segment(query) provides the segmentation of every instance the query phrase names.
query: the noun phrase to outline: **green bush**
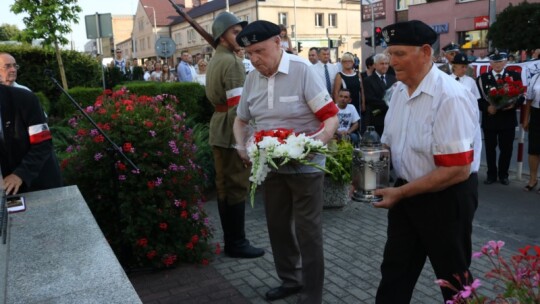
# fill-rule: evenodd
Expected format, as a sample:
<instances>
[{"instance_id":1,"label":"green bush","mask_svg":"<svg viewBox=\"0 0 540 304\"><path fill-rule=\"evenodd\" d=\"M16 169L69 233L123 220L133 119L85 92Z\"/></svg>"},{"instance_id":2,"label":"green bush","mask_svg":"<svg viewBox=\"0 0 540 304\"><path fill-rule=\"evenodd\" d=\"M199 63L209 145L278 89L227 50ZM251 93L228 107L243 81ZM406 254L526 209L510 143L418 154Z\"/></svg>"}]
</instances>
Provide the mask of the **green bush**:
<instances>
[{"instance_id":1,"label":"green bush","mask_svg":"<svg viewBox=\"0 0 540 304\"><path fill-rule=\"evenodd\" d=\"M88 106L93 105L97 97L103 94L103 89L96 87L91 88L81 87L75 87L68 90L68 94L72 96L72 97L82 108L86 108ZM61 119L70 117L74 115L78 110L68 97L64 94L62 94L54 108L53 115Z\"/></svg>"},{"instance_id":2,"label":"green bush","mask_svg":"<svg viewBox=\"0 0 540 304\"><path fill-rule=\"evenodd\" d=\"M35 92L35 94L38 98L41 105L44 111L48 116L50 113L50 107L51 107L49 99L46 97L44 93L40 92Z\"/></svg>"},{"instance_id":3,"label":"green bush","mask_svg":"<svg viewBox=\"0 0 540 304\"><path fill-rule=\"evenodd\" d=\"M195 121L204 123L209 122L213 112L213 108L205 96L205 88L197 83L188 83L176 82L170 83L133 81L122 84L115 87L116 90L125 87L131 93L139 95L155 96L162 94L170 94L175 96L179 99L178 110L189 114L189 117Z\"/></svg>"},{"instance_id":4,"label":"green bush","mask_svg":"<svg viewBox=\"0 0 540 304\"><path fill-rule=\"evenodd\" d=\"M29 45L0 45L0 52L5 52L10 53L21 67L18 72L17 82L28 87L35 92L43 92L47 98L51 101L52 107L51 112L55 112L54 108L55 102L62 93L58 88L44 73L45 69L52 70L54 76L61 84L61 79L58 70L58 64L55 52L52 50L39 47L33 47ZM75 51L65 50L61 52L69 88L78 86L89 87L99 87L101 84L101 75L100 64L93 58L86 54Z\"/></svg>"},{"instance_id":5,"label":"green bush","mask_svg":"<svg viewBox=\"0 0 540 304\"><path fill-rule=\"evenodd\" d=\"M207 264L214 253L209 243L213 231L208 225L208 219L202 203L202 186L205 182L202 170L194 157L198 147L194 144L192 130L186 126L186 117L175 110L178 101L173 95L143 96L119 91L100 96L92 107L85 110L131 160L140 170L135 170L123 157L110 151L110 145L98 131L84 119L70 119L69 123L76 131L73 140L77 143L69 149L69 158L63 159L61 167L68 182L77 184L107 239L125 266L139 266L170 267L180 263L196 263ZM121 255L128 248L132 255Z\"/></svg>"}]
</instances>

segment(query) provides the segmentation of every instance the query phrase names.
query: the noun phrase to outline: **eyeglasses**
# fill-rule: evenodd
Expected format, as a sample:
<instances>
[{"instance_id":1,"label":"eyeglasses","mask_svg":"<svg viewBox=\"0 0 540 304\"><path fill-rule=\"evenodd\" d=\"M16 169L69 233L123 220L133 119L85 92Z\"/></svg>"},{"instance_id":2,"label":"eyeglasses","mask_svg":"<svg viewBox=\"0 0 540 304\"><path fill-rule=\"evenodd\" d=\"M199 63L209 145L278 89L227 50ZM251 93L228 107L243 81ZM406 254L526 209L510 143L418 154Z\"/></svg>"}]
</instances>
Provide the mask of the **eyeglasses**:
<instances>
[{"instance_id":1,"label":"eyeglasses","mask_svg":"<svg viewBox=\"0 0 540 304\"><path fill-rule=\"evenodd\" d=\"M15 68L13 69L17 70L21 67L19 65L15 64L5 64L2 68L5 70L7 70L11 68Z\"/></svg>"}]
</instances>

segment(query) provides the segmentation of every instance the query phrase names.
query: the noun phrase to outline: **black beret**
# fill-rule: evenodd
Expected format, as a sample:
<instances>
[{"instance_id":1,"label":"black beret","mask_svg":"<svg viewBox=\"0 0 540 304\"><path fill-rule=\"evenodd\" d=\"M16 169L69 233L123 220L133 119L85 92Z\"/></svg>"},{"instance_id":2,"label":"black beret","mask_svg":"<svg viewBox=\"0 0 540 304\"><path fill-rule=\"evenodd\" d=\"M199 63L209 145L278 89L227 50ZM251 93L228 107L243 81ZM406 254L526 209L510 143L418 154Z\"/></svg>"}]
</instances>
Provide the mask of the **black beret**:
<instances>
[{"instance_id":1,"label":"black beret","mask_svg":"<svg viewBox=\"0 0 540 304\"><path fill-rule=\"evenodd\" d=\"M281 28L277 25L271 22L263 20L258 20L249 24L236 36L236 40L239 45L243 47L249 46L249 45L264 41L272 37L280 34Z\"/></svg>"},{"instance_id":2,"label":"black beret","mask_svg":"<svg viewBox=\"0 0 540 304\"><path fill-rule=\"evenodd\" d=\"M507 53L503 52L498 52L490 55L489 56L490 61L494 61L495 62L500 61L507 60Z\"/></svg>"},{"instance_id":3,"label":"black beret","mask_svg":"<svg viewBox=\"0 0 540 304\"><path fill-rule=\"evenodd\" d=\"M382 32L385 41L387 45L398 45L421 46L425 44L431 45L437 41L437 33L428 25L421 21L415 20L410 20L412 21L400 22L386 26Z\"/></svg>"},{"instance_id":4,"label":"black beret","mask_svg":"<svg viewBox=\"0 0 540 304\"><path fill-rule=\"evenodd\" d=\"M467 65L471 63L468 59L468 57L467 55L463 53L460 53L456 55L451 63L454 64L462 64Z\"/></svg>"},{"instance_id":5,"label":"black beret","mask_svg":"<svg viewBox=\"0 0 540 304\"><path fill-rule=\"evenodd\" d=\"M460 50L460 46L452 42L443 47L442 50L445 52L459 52Z\"/></svg>"}]
</instances>

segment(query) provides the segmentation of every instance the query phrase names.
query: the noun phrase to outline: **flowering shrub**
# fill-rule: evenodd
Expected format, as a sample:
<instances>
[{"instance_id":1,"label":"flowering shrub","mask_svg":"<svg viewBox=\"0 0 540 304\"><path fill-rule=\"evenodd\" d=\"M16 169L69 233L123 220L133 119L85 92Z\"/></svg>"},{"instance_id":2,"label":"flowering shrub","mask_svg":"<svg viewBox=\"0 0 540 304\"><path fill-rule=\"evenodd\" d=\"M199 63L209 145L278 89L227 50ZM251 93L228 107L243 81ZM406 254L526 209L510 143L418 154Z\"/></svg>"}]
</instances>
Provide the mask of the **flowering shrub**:
<instances>
[{"instance_id":1,"label":"flowering shrub","mask_svg":"<svg viewBox=\"0 0 540 304\"><path fill-rule=\"evenodd\" d=\"M118 154L98 131L85 118L75 117L68 122L77 131L73 138L76 144L68 147L69 157L62 162L64 173L68 181L78 185L103 232L122 263L128 266L139 266L170 267L181 262L208 264L208 260L212 254L208 241L213 233L202 205L204 200L200 187L205 177L200 167L193 160L196 147L192 142L192 132L185 124L185 115L177 113L175 104L179 102L174 96L165 94L154 97L130 95L126 90L108 91L97 99L94 105L86 108L86 112L140 169L136 170Z\"/></svg>"},{"instance_id":2,"label":"flowering shrub","mask_svg":"<svg viewBox=\"0 0 540 304\"><path fill-rule=\"evenodd\" d=\"M492 278L504 284L504 293L499 295L493 300L487 298L479 295L477 291L481 284L480 279L476 279L471 283L464 281L462 291L458 289L445 280L435 280L440 286L449 288L457 292L453 299L446 304L476 303L510 303L533 304L540 304L540 246L529 246L519 249L519 254L512 256L509 262L501 256L500 251L504 245L504 241L490 241L483 246L480 252L473 253L473 258L479 258L485 256L489 259L494 268L486 274L486 278ZM465 277L467 281L468 277L466 273ZM530 254L531 249L534 253Z\"/></svg>"},{"instance_id":3,"label":"flowering shrub","mask_svg":"<svg viewBox=\"0 0 540 304\"><path fill-rule=\"evenodd\" d=\"M503 79L499 79L495 82L498 84L494 87L488 87L489 90L488 93L489 102L494 106L498 108L502 108L516 101L519 96L525 92L525 88L521 81L515 81L510 77L506 77Z\"/></svg>"}]
</instances>

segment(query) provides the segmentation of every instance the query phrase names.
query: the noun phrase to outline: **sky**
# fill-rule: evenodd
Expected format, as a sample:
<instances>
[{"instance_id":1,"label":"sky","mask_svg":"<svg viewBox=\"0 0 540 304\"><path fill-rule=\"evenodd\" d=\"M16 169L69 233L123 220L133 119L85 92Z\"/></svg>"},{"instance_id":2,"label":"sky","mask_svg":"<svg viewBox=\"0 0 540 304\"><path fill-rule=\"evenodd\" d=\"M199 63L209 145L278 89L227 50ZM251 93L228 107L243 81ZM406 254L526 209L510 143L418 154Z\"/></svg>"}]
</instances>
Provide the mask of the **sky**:
<instances>
[{"instance_id":1,"label":"sky","mask_svg":"<svg viewBox=\"0 0 540 304\"><path fill-rule=\"evenodd\" d=\"M82 8L82 12L79 15L79 24L72 24L72 34L65 37L69 40L73 41L75 50L82 51L84 50L84 44L89 40L86 38L85 17L87 15L93 15L96 13L103 14L110 13L113 15L134 15L139 1L137 0L79 0L78 5ZM15 25L21 30L25 28L23 21L25 15L21 14L17 15L11 12L10 7L16 0L0 0L0 24L8 23L7 24Z\"/></svg>"}]
</instances>

